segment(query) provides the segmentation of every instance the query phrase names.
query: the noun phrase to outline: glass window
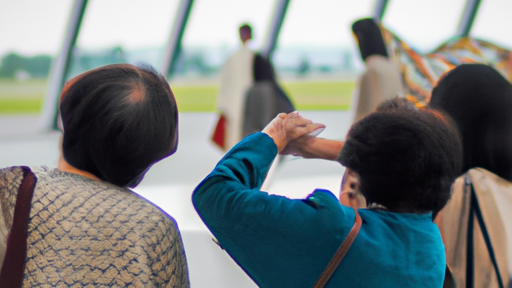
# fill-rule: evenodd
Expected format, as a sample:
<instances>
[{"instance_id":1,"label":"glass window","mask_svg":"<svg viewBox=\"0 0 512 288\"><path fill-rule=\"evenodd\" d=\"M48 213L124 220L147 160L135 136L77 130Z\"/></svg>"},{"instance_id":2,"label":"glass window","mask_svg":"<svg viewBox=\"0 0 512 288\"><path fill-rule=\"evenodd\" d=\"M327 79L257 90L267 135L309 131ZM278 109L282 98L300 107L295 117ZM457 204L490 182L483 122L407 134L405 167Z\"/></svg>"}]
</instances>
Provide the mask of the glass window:
<instances>
[{"instance_id":1,"label":"glass window","mask_svg":"<svg viewBox=\"0 0 512 288\"><path fill-rule=\"evenodd\" d=\"M135 64L141 62L150 64L159 70L167 42L170 36L170 31L180 1L156 0L147 1L141 0L90 0L87 5L83 20L73 52L68 79L84 71L103 65L123 62Z\"/></svg>"},{"instance_id":2,"label":"glass window","mask_svg":"<svg viewBox=\"0 0 512 288\"><path fill-rule=\"evenodd\" d=\"M287 13L277 43L276 49L271 57L285 89L294 101L298 110L333 110L348 109L351 103L355 80L363 66L359 51L351 29L352 24L358 19L372 17L374 12L375 0L361 0L357 1L343 0L325 0L319 1L296 0L290 1Z\"/></svg>"},{"instance_id":3,"label":"glass window","mask_svg":"<svg viewBox=\"0 0 512 288\"><path fill-rule=\"evenodd\" d=\"M0 114L9 113L35 113L39 112L46 89L48 75L52 59L58 52L62 43L69 15L73 1L63 0L34 1L30 0L18 0L14 1L0 1Z\"/></svg>"},{"instance_id":4,"label":"glass window","mask_svg":"<svg viewBox=\"0 0 512 288\"><path fill-rule=\"evenodd\" d=\"M466 2L466 0L431 0L427 1L419 0L390 0L383 18L383 22L384 26L393 32L410 46L421 52L429 52L436 48L451 37L454 36L457 31Z\"/></svg>"},{"instance_id":5,"label":"glass window","mask_svg":"<svg viewBox=\"0 0 512 288\"><path fill-rule=\"evenodd\" d=\"M323 76L338 72L351 72L361 66L360 56L351 29L353 22L361 18L365 18L373 16L374 0L355 1L343 0L314 1L302 0L291 1L277 43L277 48L273 55L273 60L281 76L294 75L302 76L319 74Z\"/></svg>"},{"instance_id":6,"label":"glass window","mask_svg":"<svg viewBox=\"0 0 512 288\"><path fill-rule=\"evenodd\" d=\"M189 79L194 78L203 78L217 76L228 57L241 45L238 30L239 26L245 23L251 24L252 30L252 40L247 44L251 48L258 51L262 48L274 9L276 1L272 0L245 1L233 0L195 0L184 33L180 58L174 72L174 77L179 78L184 77Z\"/></svg>"},{"instance_id":7,"label":"glass window","mask_svg":"<svg viewBox=\"0 0 512 288\"><path fill-rule=\"evenodd\" d=\"M512 10L512 1L506 0L487 0L481 2L470 35L476 38L488 41L507 49L512 49L512 19L509 14Z\"/></svg>"}]
</instances>

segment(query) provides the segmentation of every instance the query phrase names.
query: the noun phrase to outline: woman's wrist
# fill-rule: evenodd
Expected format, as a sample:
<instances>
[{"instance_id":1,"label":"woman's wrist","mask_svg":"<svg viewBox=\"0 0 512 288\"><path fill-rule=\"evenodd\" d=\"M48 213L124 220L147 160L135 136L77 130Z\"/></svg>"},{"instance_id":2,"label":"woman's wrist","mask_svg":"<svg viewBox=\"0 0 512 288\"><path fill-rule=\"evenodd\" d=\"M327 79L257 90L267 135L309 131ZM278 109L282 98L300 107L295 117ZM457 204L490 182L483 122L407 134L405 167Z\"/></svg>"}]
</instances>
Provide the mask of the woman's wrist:
<instances>
[{"instance_id":1,"label":"woman's wrist","mask_svg":"<svg viewBox=\"0 0 512 288\"><path fill-rule=\"evenodd\" d=\"M313 158L329 160L336 160L343 146L344 142L337 140L333 140L322 138L315 138L311 140L310 145L305 146L303 152L305 158Z\"/></svg>"},{"instance_id":2,"label":"woman's wrist","mask_svg":"<svg viewBox=\"0 0 512 288\"><path fill-rule=\"evenodd\" d=\"M273 140L275 145L276 145L278 152L278 153L282 151L286 145L287 143L284 142L287 140L282 139L279 136L273 129L265 129L261 132L267 135Z\"/></svg>"}]
</instances>

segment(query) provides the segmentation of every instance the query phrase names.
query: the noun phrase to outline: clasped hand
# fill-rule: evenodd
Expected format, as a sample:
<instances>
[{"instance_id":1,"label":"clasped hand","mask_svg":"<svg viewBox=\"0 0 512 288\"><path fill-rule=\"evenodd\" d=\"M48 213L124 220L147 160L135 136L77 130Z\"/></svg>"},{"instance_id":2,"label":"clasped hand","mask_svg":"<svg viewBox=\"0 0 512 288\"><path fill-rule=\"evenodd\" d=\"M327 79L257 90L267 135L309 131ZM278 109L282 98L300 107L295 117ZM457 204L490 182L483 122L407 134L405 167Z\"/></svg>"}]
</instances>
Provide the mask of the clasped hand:
<instances>
[{"instance_id":1,"label":"clasped hand","mask_svg":"<svg viewBox=\"0 0 512 288\"><path fill-rule=\"evenodd\" d=\"M307 135L318 129L325 128L325 125L318 123L314 123L310 120L303 117L296 111L287 114L285 113L281 113L270 122L262 131L271 137L276 145L280 154L287 154L300 155L300 150L301 143L307 143L309 139L313 139L314 136Z\"/></svg>"}]
</instances>

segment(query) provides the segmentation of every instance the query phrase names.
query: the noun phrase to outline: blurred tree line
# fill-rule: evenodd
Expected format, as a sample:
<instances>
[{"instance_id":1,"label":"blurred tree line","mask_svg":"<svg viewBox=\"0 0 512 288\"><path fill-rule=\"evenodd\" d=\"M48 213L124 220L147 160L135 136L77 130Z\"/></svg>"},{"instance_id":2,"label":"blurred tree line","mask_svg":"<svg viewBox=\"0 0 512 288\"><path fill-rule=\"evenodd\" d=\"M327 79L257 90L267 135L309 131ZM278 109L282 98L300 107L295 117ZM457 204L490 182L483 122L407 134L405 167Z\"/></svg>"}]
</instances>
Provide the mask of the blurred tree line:
<instances>
[{"instance_id":1,"label":"blurred tree line","mask_svg":"<svg viewBox=\"0 0 512 288\"><path fill-rule=\"evenodd\" d=\"M1 58L0 71L0 78L13 79L18 78L22 75L23 77L34 78L45 78L48 76L52 59L50 55L39 55L31 57L25 57L13 52L5 55Z\"/></svg>"}]
</instances>

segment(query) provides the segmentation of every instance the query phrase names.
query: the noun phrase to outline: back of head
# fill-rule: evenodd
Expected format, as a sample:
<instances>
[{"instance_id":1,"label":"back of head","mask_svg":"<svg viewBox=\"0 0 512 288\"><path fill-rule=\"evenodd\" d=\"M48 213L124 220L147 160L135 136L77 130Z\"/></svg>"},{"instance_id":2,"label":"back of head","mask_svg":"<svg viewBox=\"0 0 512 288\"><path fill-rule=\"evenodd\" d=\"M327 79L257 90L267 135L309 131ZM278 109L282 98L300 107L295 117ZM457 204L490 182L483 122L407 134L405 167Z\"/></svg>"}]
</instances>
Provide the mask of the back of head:
<instances>
[{"instance_id":1,"label":"back of head","mask_svg":"<svg viewBox=\"0 0 512 288\"><path fill-rule=\"evenodd\" d=\"M373 18L366 18L356 21L352 26L352 30L357 38L358 44L360 51L362 59L365 61L367 57L374 55L378 55L388 57L386 46L380 28Z\"/></svg>"},{"instance_id":2,"label":"back of head","mask_svg":"<svg viewBox=\"0 0 512 288\"><path fill-rule=\"evenodd\" d=\"M246 23L246 24L241 25L239 28L239 33L242 43L244 43L249 40L252 39L252 29L250 25Z\"/></svg>"},{"instance_id":3,"label":"back of head","mask_svg":"<svg viewBox=\"0 0 512 288\"><path fill-rule=\"evenodd\" d=\"M433 90L429 106L443 111L453 119L461 135L463 146L464 163L460 174L474 167L482 167L512 182L512 86L501 74L491 67L483 64L464 64L453 69L444 76Z\"/></svg>"},{"instance_id":4,"label":"back of head","mask_svg":"<svg viewBox=\"0 0 512 288\"><path fill-rule=\"evenodd\" d=\"M253 65L253 78L254 82L267 81L275 81L275 76L274 72L273 67L269 59L260 55L261 54L256 54L254 58Z\"/></svg>"},{"instance_id":5,"label":"back of head","mask_svg":"<svg viewBox=\"0 0 512 288\"><path fill-rule=\"evenodd\" d=\"M178 139L178 114L176 101L167 81L151 67L138 67L127 64L116 64L100 67L77 76L69 81L64 87L61 97L60 111L63 125L63 136L62 151L64 159L74 167L88 172L103 180L119 186L136 186L152 164L176 151Z\"/></svg>"},{"instance_id":6,"label":"back of head","mask_svg":"<svg viewBox=\"0 0 512 288\"><path fill-rule=\"evenodd\" d=\"M432 211L436 213L445 205L449 198L451 184L458 175L461 163L461 147L459 137L455 130L440 113L433 111L416 108L404 98L398 98L381 103L377 110L354 124L349 131L344 145L338 159L340 163L358 173L360 177L360 191L366 198L368 203L377 203L385 206L393 211L410 212Z\"/></svg>"}]
</instances>

